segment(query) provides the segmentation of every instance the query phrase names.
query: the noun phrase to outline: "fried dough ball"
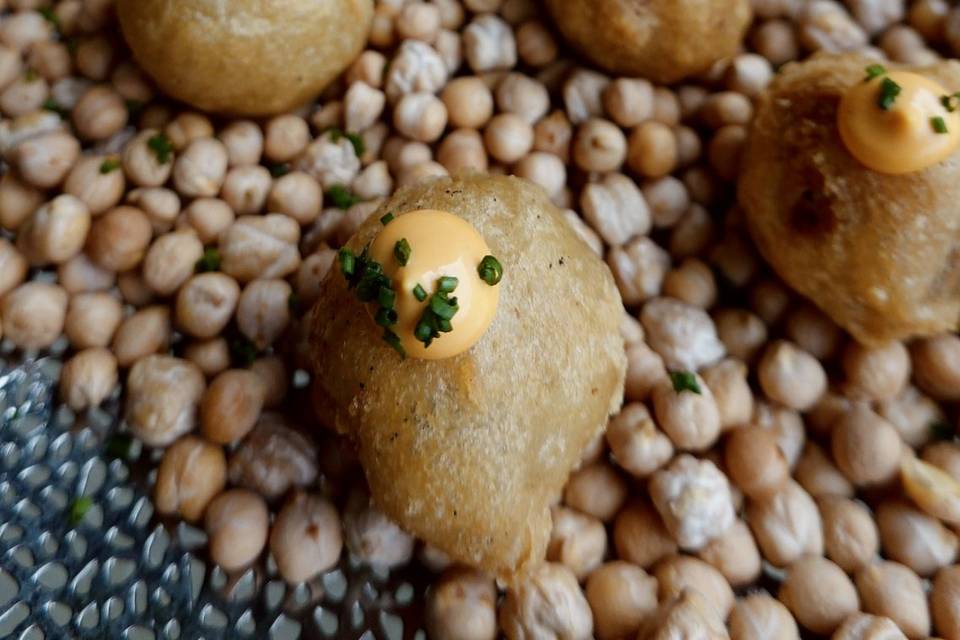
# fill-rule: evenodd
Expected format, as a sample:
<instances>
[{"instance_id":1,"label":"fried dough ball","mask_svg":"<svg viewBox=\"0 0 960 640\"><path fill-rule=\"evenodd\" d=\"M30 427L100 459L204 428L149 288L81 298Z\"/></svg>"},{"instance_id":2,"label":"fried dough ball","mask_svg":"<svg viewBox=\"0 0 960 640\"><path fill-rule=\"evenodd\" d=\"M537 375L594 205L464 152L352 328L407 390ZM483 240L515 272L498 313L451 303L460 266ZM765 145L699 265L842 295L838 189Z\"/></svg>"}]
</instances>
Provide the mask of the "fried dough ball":
<instances>
[{"instance_id":1,"label":"fried dough ball","mask_svg":"<svg viewBox=\"0 0 960 640\"><path fill-rule=\"evenodd\" d=\"M814 302L861 343L878 347L892 340L955 328L960 314L960 219L956 207L960 192L960 153L920 171L896 175L881 174L864 167L848 152L837 129L837 108L846 90L862 82L872 60L854 55L823 56L785 67L758 101L752 134L744 152L739 197L757 247L784 280ZM960 90L960 61L945 61L929 67L910 69L954 91Z\"/></svg>"},{"instance_id":2,"label":"fried dough ball","mask_svg":"<svg viewBox=\"0 0 960 640\"><path fill-rule=\"evenodd\" d=\"M336 268L324 280L311 319L311 355L315 368L314 403L321 421L354 439L376 504L402 527L461 562L505 577L543 561L551 527L549 505L556 500L583 452L621 405L626 365L623 340L618 330L623 306L609 270L575 234L541 189L519 178L469 175L451 179L436 179L401 189L364 223L347 245L357 254L383 227L379 219L390 211L398 218L411 211L433 208L463 217L479 231L503 266L499 306L490 328L468 351L444 360L403 359L381 339L384 330L377 327Z\"/></svg>"},{"instance_id":3,"label":"fried dough ball","mask_svg":"<svg viewBox=\"0 0 960 640\"><path fill-rule=\"evenodd\" d=\"M611 73L648 78L658 83L671 83L707 70L716 61L736 54L751 19L750 0L547 0L546 4L562 34L588 58Z\"/></svg>"},{"instance_id":4,"label":"fried dough ball","mask_svg":"<svg viewBox=\"0 0 960 640\"><path fill-rule=\"evenodd\" d=\"M132 0L118 0L117 11L123 33L137 61L166 93L204 110L244 115L267 115L295 108L314 97L346 68L364 46L373 12L373 0Z\"/></svg>"}]
</instances>

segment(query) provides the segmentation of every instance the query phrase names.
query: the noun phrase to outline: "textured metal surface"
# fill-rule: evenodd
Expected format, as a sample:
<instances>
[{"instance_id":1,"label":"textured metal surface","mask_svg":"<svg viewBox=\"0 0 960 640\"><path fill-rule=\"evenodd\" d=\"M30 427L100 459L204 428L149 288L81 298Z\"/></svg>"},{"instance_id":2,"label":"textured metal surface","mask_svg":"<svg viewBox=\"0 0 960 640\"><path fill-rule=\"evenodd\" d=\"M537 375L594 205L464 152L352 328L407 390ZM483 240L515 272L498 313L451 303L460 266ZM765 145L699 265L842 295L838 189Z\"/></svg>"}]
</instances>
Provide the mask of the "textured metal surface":
<instances>
[{"instance_id":1,"label":"textured metal surface","mask_svg":"<svg viewBox=\"0 0 960 640\"><path fill-rule=\"evenodd\" d=\"M392 639L425 637L415 624L425 578L412 571L406 578L360 565L345 555L338 568L306 584L289 586L279 578L270 558L239 575L229 575L206 561L204 532L183 523L158 521L149 496L157 452L144 451L136 440L122 458L110 456L110 437L123 428L117 419L120 400L115 396L104 408L77 417L54 401L61 345L45 358L14 359L10 353L0 356L0 638L35 640L46 638L123 638L133 640L192 638L385 638Z\"/></svg>"}]
</instances>

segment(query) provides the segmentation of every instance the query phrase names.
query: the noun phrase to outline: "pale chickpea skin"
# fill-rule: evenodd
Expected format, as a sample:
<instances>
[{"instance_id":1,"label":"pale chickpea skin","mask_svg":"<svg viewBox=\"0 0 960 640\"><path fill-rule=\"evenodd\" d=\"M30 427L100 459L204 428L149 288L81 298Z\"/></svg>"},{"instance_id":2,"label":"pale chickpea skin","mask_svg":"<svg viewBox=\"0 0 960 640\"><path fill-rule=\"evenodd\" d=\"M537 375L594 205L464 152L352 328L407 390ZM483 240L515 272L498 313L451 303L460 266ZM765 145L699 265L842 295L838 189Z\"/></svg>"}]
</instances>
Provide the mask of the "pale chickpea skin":
<instances>
[{"instance_id":1,"label":"pale chickpea skin","mask_svg":"<svg viewBox=\"0 0 960 640\"><path fill-rule=\"evenodd\" d=\"M166 233L174 226L181 211L181 203L180 196L173 190L160 187L149 187L147 188L138 188L128 193L126 198L127 204L141 209L148 218L155 234Z\"/></svg>"},{"instance_id":2,"label":"pale chickpea skin","mask_svg":"<svg viewBox=\"0 0 960 640\"><path fill-rule=\"evenodd\" d=\"M537 68L545 67L556 60L558 55L558 45L550 30L541 22L534 20L527 20L516 29L517 48L520 59L529 66Z\"/></svg>"},{"instance_id":3,"label":"pale chickpea skin","mask_svg":"<svg viewBox=\"0 0 960 640\"><path fill-rule=\"evenodd\" d=\"M760 575L762 568L762 560L757 545L749 528L743 521L738 519L723 535L715 539L697 553L698 557L716 568L733 587L743 587L755 582Z\"/></svg>"},{"instance_id":4,"label":"pale chickpea skin","mask_svg":"<svg viewBox=\"0 0 960 640\"><path fill-rule=\"evenodd\" d=\"M602 563L607 547L606 533L603 523L594 517L562 506L555 506L551 509L553 524L546 554L547 560L561 563L570 568L578 579L584 579Z\"/></svg>"},{"instance_id":5,"label":"pale chickpea skin","mask_svg":"<svg viewBox=\"0 0 960 640\"><path fill-rule=\"evenodd\" d=\"M72 346L77 349L83 349L95 347L105 347L109 345L114 333L122 320L122 306L114 296L104 292L77 293L71 297L65 319L64 330Z\"/></svg>"},{"instance_id":6,"label":"pale chickpea skin","mask_svg":"<svg viewBox=\"0 0 960 640\"><path fill-rule=\"evenodd\" d=\"M517 114L532 125L538 121L546 114L550 107L550 100L546 87L540 82L521 73L508 73L499 83L496 88L495 99L499 111Z\"/></svg>"},{"instance_id":7,"label":"pale chickpea skin","mask_svg":"<svg viewBox=\"0 0 960 640\"><path fill-rule=\"evenodd\" d=\"M657 428L646 406L641 403L630 403L625 406L617 416L611 419L606 432L606 440L617 464L632 475L641 478L647 477L670 460L674 452L673 444L668 437Z\"/></svg>"},{"instance_id":8,"label":"pale chickpea skin","mask_svg":"<svg viewBox=\"0 0 960 640\"><path fill-rule=\"evenodd\" d=\"M236 319L240 331L260 348L265 348L278 339L290 322L290 307L289 300L293 289L286 281L278 279L262 280L255 280L246 286L240 296L237 304Z\"/></svg>"},{"instance_id":9,"label":"pale chickpea skin","mask_svg":"<svg viewBox=\"0 0 960 640\"><path fill-rule=\"evenodd\" d=\"M123 196L125 188L125 178L117 158L110 156L87 156L80 158L68 175L64 184L63 191L80 199L87 207L93 216L97 216L117 205Z\"/></svg>"},{"instance_id":10,"label":"pale chickpea skin","mask_svg":"<svg viewBox=\"0 0 960 640\"><path fill-rule=\"evenodd\" d=\"M172 174L174 186L181 195L188 198L212 197L217 195L224 183L228 167L228 155L225 145L214 138L196 138L187 145L175 160Z\"/></svg>"},{"instance_id":11,"label":"pale chickpea skin","mask_svg":"<svg viewBox=\"0 0 960 640\"><path fill-rule=\"evenodd\" d=\"M22 180L11 171L7 171L0 179L0 227L13 231L25 220L44 202L45 196L43 192Z\"/></svg>"},{"instance_id":12,"label":"pale chickpea skin","mask_svg":"<svg viewBox=\"0 0 960 640\"><path fill-rule=\"evenodd\" d=\"M876 520L884 556L907 566L922 577L930 577L941 568L953 563L957 560L958 544L957 536L939 521L904 501L896 500L887 500L878 504L876 511Z\"/></svg>"},{"instance_id":13,"label":"pale chickpea skin","mask_svg":"<svg viewBox=\"0 0 960 640\"><path fill-rule=\"evenodd\" d=\"M81 139L92 141L106 140L121 130L127 123L128 113L123 100L120 95L108 86L97 85L91 88L82 96L73 109L71 115L74 127Z\"/></svg>"},{"instance_id":14,"label":"pale chickpea skin","mask_svg":"<svg viewBox=\"0 0 960 640\"><path fill-rule=\"evenodd\" d=\"M402 566L408 563L413 555L415 539L400 528L369 501L369 497L356 490L349 498L343 514L343 528L346 547L364 562L373 566L390 568Z\"/></svg>"},{"instance_id":15,"label":"pale chickpea skin","mask_svg":"<svg viewBox=\"0 0 960 640\"><path fill-rule=\"evenodd\" d=\"M812 442L806 442L803 451L794 468L794 475L797 482L813 497L827 496L832 495L846 497L852 497L855 492L854 486L831 461L826 453L816 444Z\"/></svg>"},{"instance_id":16,"label":"pale chickpea skin","mask_svg":"<svg viewBox=\"0 0 960 640\"><path fill-rule=\"evenodd\" d=\"M814 306L807 304L803 304L787 313L785 320L785 330L786 336L800 347L821 361L826 361L833 357L839 349L843 337L839 327L822 312ZM768 302L772 306L780 302L780 296ZM776 311L772 311L769 316L773 318L780 316ZM762 288L758 295L764 294Z\"/></svg>"},{"instance_id":17,"label":"pale chickpea skin","mask_svg":"<svg viewBox=\"0 0 960 640\"><path fill-rule=\"evenodd\" d=\"M201 518L212 499L222 491L226 482L226 463L222 448L191 435L186 435L174 442L165 452L158 468L156 485L154 491L154 502L158 512L167 515L175 514L188 521L195 522Z\"/></svg>"},{"instance_id":18,"label":"pale chickpea skin","mask_svg":"<svg viewBox=\"0 0 960 640\"><path fill-rule=\"evenodd\" d=\"M771 399L793 409L804 411L812 407L827 389L827 378L823 367L818 360L792 343L785 341L777 341L767 347L758 366L758 377L764 393Z\"/></svg>"},{"instance_id":19,"label":"pale chickpea skin","mask_svg":"<svg viewBox=\"0 0 960 640\"><path fill-rule=\"evenodd\" d=\"M960 483L960 444L950 441L941 441L929 445L924 448L921 457L925 461L937 467L947 473Z\"/></svg>"},{"instance_id":20,"label":"pale chickpea skin","mask_svg":"<svg viewBox=\"0 0 960 640\"><path fill-rule=\"evenodd\" d=\"M230 354L228 342L221 337L190 342L184 350L184 358L196 365L206 377L212 377L227 369L230 365Z\"/></svg>"},{"instance_id":21,"label":"pale chickpea skin","mask_svg":"<svg viewBox=\"0 0 960 640\"><path fill-rule=\"evenodd\" d=\"M826 556L847 572L854 573L872 561L877 555L879 548L879 535L876 524L867 508L860 503L838 495L823 495L817 501L824 525L824 541Z\"/></svg>"},{"instance_id":22,"label":"pale chickpea skin","mask_svg":"<svg viewBox=\"0 0 960 640\"><path fill-rule=\"evenodd\" d=\"M481 78L474 76L466 76L451 80L443 89L440 96L448 111L450 126L477 129L482 129L493 115L494 107L494 99L491 90Z\"/></svg>"},{"instance_id":23,"label":"pale chickpea skin","mask_svg":"<svg viewBox=\"0 0 960 640\"><path fill-rule=\"evenodd\" d=\"M560 110L556 110L538 122L534 128L534 150L550 153L557 156L565 163L569 161L571 141L573 136L573 127L566 114Z\"/></svg>"},{"instance_id":24,"label":"pale chickpea skin","mask_svg":"<svg viewBox=\"0 0 960 640\"><path fill-rule=\"evenodd\" d=\"M753 413L754 399L747 379L748 369L744 363L734 358L727 358L700 371L707 386L713 393L720 417L721 430L726 430L748 423Z\"/></svg>"},{"instance_id":25,"label":"pale chickpea skin","mask_svg":"<svg viewBox=\"0 0 960 640\"><path fill-rule=\"evenodd\" d=\"M212 500L207 507L204 519L205 529L209 538L209 548L211 560L227 571L237 571L253 563L266 546L269 530L269 511L263 498L256 493L243 489L231 489L222 493Z\"/></svg>"},{"instance_id":26,"label":"pale chickpea skin","mask_svg":"<svg viewBox=\"0 0 960 640\"><path fill-rule=\"evenodd\" d=\"M437 152L437 161L442 165L452 174L462 170L486 171L488 166L487 154L481 134L474 129L462 128L454 131L443 138L439 145Z\"/></svg>"},{"instance_id":27,"label":"pale chickpea skin","mask_svg":"<svg viewBox=\"0 0 960 640\"><path fill-rule=\"evenodd\" d=\"M564 491L564 503L603 521L609 521L616 515L626 498L627 488L625 481L610 464L603 463L596 463L586 466L572 474Z\"/></svg>"},{"instance_id":28,"label":"pale chickpea skin","mask_svg":"<svg viewBox=\"0 0 960 640\"><path fill-rule=\"evenodd\" d=\"M532 127L516 114L502 113L492 118L484 130L484 141L490 156L497 160L508 164L518 161L532 149L534 136Z\"/></svg>"},{"instance_id":29,"label":"pale chickpea skin","mask_svg":"<svg viewBox=\"0 0 960 640\"><path fill-rule=\"evenodd\" d=\"M195 230L200 240L205 244L217 242L221 234L232 225L236 217L234 212L230 206L222 200L217 198L199 198L190 203L184 211L184 223Z\"/></svg>"},{"instance_id":30,"label":"pale chickpea skin","mask_svg":"<svg viewBox=\"0 0 960 640\"><path fill-rule=\"evenodd\" d=\"M508 591L499 611L499 620L502 631L509 640L518 640L535 637L565 638L569 640L588 640L593 634L593 621L590 607L573 574L565 566L553 563L544 563Z\"/></svg>"},{"instance_id":31,"label":"pale chickpea skin","mask_svg":"<svg viewBox=\"0 0 960 640\"><path fill-rule=\"evenodd\" d=\"M733 483L749 497L762 497L776 492L784 487L790 476L790 468L784 455L777 443L775 435L769 429L753 426L734 430L727 438L724 450L727 471Z\"/></svg>"},{"instance_id":32,"label":"pale chickpea skin","mask_svg":"<svg viewBox=\"0 0 960 640\"><path fill-rule=\"evenodd\" d=\"M913 373L918 386L937 400L946 401L960 400L960 336L953 333L949 333L918 340L911 345L911 354Z\"/></svg>"},{"instance_id":33,"label":"pale chickpea skin","mask_svg":"<svg viewBox=\"0 0 960 640\"><path fill-rule=\"evenodd\" d=\"M302 225L307 225L313 222L319 217L323 204L323 194L319 184L307 174L302 172L292 172L279 178L274 181L267 198L267 209L272 212L283 214L295 220Z\"/></svg>"},{"instance_id":34,"label":"pale chickpea skin","mask_svg":"<svg viewBox=\"0 0 960 640\"><path fill-rule=\"evenodd\" d=\"M86 252L95 263L111 271L120 272L132 269L140 264L149 245L153 233L150 220L142 210L128 206L120 206L111 209L101 216L94 220L87 239Z\"/></svg>"},{"instance_id":35,"label":"pale chickpea skin","mask_svg":"<svg viewBox=\"0 0 960 640\"><path fill-rule=\"evenodd\" d=\"M1 297L19 285L25 280L29 267L27 259L10 241L5 238L0 238L0 297Z\"/></svg>"},{"instance_id":36,"label":"pale chickpea skin","mask_svg":"<svg viewBox=\"0 0 960 640\"><path fill-rule=\"evenodd\" d=\"M789 611L782 603L765 593L765 592L751 594L738 600L731 612L728 623L729 624L730 640L799 640L800 636L796 623Z\"/></svg>"},{"instance_id":37,"label":"pale chickpea skin","mask_svg":"<svg viewBox=\"0 0 960 640\"><path fill-rule=\"evenodd\" d=\"M163 157L149 145L151 140L170 143L168 138L155 129L143 130L125 146L122 155L122 162L124 173L135 185L143 187L157 187L163 185L169 178L173 169L173 152L167 157Z\"/></svg>"},{"instance_id":38,"label":"pale chickpea skin","mask_svg":"<svg viewBox=\"0 0 960 640\"><path fill-rule=\"evenodd\" d=\"M76 256L82 249L91 226L91 216L85 204L74 196L63 194L44 204L18 229L17 246L33 265L60 264Z\"/></svg>"},{"instance_id":39,"label":"pale chickpea skin","mask_svg":"<svg viewBox=\"0 0 960 640\"><path fill-rule=\"evenodd\" d=\"M659 178L645 181L641 188L644 196L651 208L651 215L654 226L660 228L670 228L678 224L690 206L690 199L684 183L669 174Z\"/></svg>"},{"instance_id":40,"label":"pale chickpea skin","mask_svg":"<svg viewBox=\"0 0 960 640\"><path fill-rule=\"evenodd\" d=\"M129 271L124 272L116 276L116 286L124 302L138 308L149 304L154 301L154 293L145 283L139 270L134 269Z\"/></svg>"},{"instance_id":41,"label":"pale chickpea skin","mask_svg":"<svg viewBox=\"0 0 960 640\"><path fill-rule=\"evenodd\" d=\"M187 230L165 234L153 242L145 256L142 268L142 275L147 286L160 296L168 296L174 294L188 278L193 275L196 263L203 257L203 245L192 230Z\"/></svg>"},{"instance_id":42,"label":"pale chickpea skin","mask_svg":"<svg viewBox=\"0 0 960 640\"><path fill-rule=\"evenodd\" d=\"M660 600L665 601L678 597L685 589L693 589L701 593L720 615L721 619L726 619L735 602L735 597L731 586L720 572L708 563L693 557L684 555L673 555L658 563L653 573L658 583Z\"/></svg>"},{"instance_id":43,"label":"pale chickpea skin","mask_svg":"<svg viewBox=\"0 0 960 640\"><path fill-rule=\"evenodd\" d=\"M643 79L619 78L612 81L605 89L603 95L603 102L605 110L618 125L625 128L631 128L653 117L654 111L654 88L650 82Z\"/></svg>"},{"instance_id":44,"label":"pale chickpea skin","mask_svg":"<svg viewBox=\"0 0 960 640\"><path fill-rule=\"evenodd\" d=\"M64 263L58 266L57 273L59 283L69 294L93 291L103 291L113 287L117 279L115 273L105 269L94 263L85 253L81 253Z\"/></svg>"},{"instance_id":45,"label":"pale chickpea skin","mask_svg":"<svg viewBox=\"0 0 960 640\"><path fill-rule=\"evenodd\" d=\"M818 557L808 557L799 560L789 568L779 591L779 598L791 611L802 626L815 633L828 634L834 631L846 617L858 610L859 601L855 587L845 573L836 565L827 559Z\"/></svg>"},{"instance_id":46,"label":"pale chickpea skin","mask_svg":"<svg viewBox=\"0 0 960 640\"><path fill-rule=\"evenodd\" d=\"M627 154L627 140L620 128L611 122L598 118L591 118L579 125L573 140L572 155L574 163L580 168L586 171L605 172L615 171L623 164Z\"/></svg>"},{"instance_id":47,"label":"pale chickpea skin","mask_svg":"<svg viewBox=\"0 0 960 640\"><path fill-rule=\"evenodd\" d=\"M947 640L960 640L960 564L940 570L934 579L930 599L930 604L935 630Z\"/></svg>"},{"instance_id":48,"label":"pale chickpea skin","mask_svg":"<svg viewBox=\"0 0 960 640\"><path fill-rule=\"evenodd\" d=\"M39 282L28 282L18 286L0 300L0 318L3 324L3 336L21 349L42 349L50 346L60 335L63 329L68 301L68 295L60 286Z\"/></svg>"},{"instance_id":49,"label":"pale chickpea skin","mask_svg":"<svg viewBox=\"0 0 960 640\"><path fill-rule=\"evenodd\" d=\"M870 348L864 347L852 340L844 351L842 362L847 381L846 392L851 397L875 401L889 400L898 396L908 382L910 375L910 358L906 347L900 342L892 342L880 347Z\"/></svg>"},{"instance_id":50,"label":"pale chickpea skin","mask_svg":"<svg viewBox=\"0 0 960 640\"><path fill-rule=\"evenodd\" d=\"M0 112L11 118L22 116L38 110L49 95L49 85L47 81L35 73L28 70L10 84L0 94Z\"/></svg>"},{"instance_id":51,"label":"pale chickpea skin","mask_svg":"<svg viewBox=\"0 0 960 640\"><path fill-rule=\"evenodd\" d=\"M259 126L254 122L246 120L239 120L229 123L217 136L227 149L228 155L228 162L230 167L255 165L259 163L263 153L264 143L263 133Z\"/></svg>"},{"instance_id":52,"label":"pale chickpea skin","mask_svg":"<svg viewBox=\"0 0 960 640\"><path fill-rule=\"evenodd\" d=\"M746 518L765 559L775 566L787 567L805 555L822 555L824 546L822 522L815 502L800 486L791 480L777 493L759 499L749 500L747 504Z\"/></svg>"},{"instance_id":53,"label":"pale chickpea skin","mask_svg":"<svg viewBox=\"0 0 960 640\"><path fill-rule=\"evenodd\" d=\"M186 111L179 114L165 125L163 131L178 152L183 150L196 139L213 137L214 133L213 125L208 117L202 113Z\"/></svg>"},{"instance_id":54,"label":"pale chickpea skin","mask_svg":"<svg viewBox=\"0 0 960 640\"><path fill-rule=\"evenodd\" d=\"M253 429L263 409L265 390L260 378L256 373L242 369L231 369L218 374L208 386L200 403L200 426L202 435L212 442L222 444L232 444L242 439Z\"/></svg>"},{"instance_id":55,"label":"pale chickpea skin","mask_svg":"<svg viewBox=\"0 0 960 640\"><path fill-rule=\"evenodd\" d=\"M767 328L762 319L756 315L744 309L723 309L716 312L714 316L714 321L719 338L730 355L746 362L751 361L765 343L768 335Z\"/></svg>"},{"instance_id":56,"label":"pale chickpea skin","mask_svg":"<svg viewBox=\"0 0 960 640\"><path fill-rule=\"evenodd\" d=\"M215 336L225 327L232 317L240 296L240 287L234 279L222 273L212 272L195 275L190 278L178 292L175 311L177 325L189 335L199 338L210 338Z\"/></svg>"},{"instance_id":57,"label":"pale chickpea skin","mask_svg":"<svg viewBox=\"0 0 960 640\"><path fill-rule=\"evenodd\" d=\"M277 515L270 532L269 547L280 573L288 583L295 584L308 580L333 568L339 560L343 546L340 518L335 506L328 500L320 496L298 491L285 503Z\"/></svg>"},{"instance_id":58,"label":"pale chickpea skin","mask_svg":"<svg viewBox=\"0 0 960 640\"><path fill-rule=\"evenodd\" d=\"M168 346L172 333L169 308L160 304L142 309L124 319L115 333L110 347L116 355L120 366L125 367L129 366L146 356L160 352Z\"/></svg>"},{"instance_id":59,"label":"pale chickpea skin","mask_svg":"<svg viewBox=\"0 0 960 640\"><path fill-rule=\"evenodd\" d=\"M665 275L662 287L663 294L680 300L694 306L707 309L713 306L717 297L717 287L714 276L710 268L701 260L694 258L688 258Z\"/></svg>"},{"instance_id":60,"label":"pale chickpea skin","mask_svg":"<svg viewBox=\"0 0 960 640\"><path fill-rule=\"evenodd\" d=\"M595 637L599 640L611 640L634 636L644 621L654 613L657 607L657 581L642 569L630 563L618 560L606 563L593 572L588 579L585 588L585 595L593 613Z\"/></svg>"},{"instance_id":61,"label":"pale chickpea skin","mask_svg":"<svg viewBox=\"0 0 960 640\"><path fill-rule=\"evenodd\" d=\"M856 405L836 422L831 433L831 449L838 468L857 486L866 486L884 484L894 478L898 472L902 446L899 434L890 423L865 406Z\"/></svg>"},{"instance_id":62,"label":"pale chickpea skin","mask_svg":"<svg viewBox=\"0 0 960 640\"><path fill-rule=\"evenodd\" d=\"M894 622L888 618L875 616L863 613L855 613L848 617L832 636L830 640L903 640L907 638Z\"/></svg>"},{"instance_id":63,"label":"pale chickpea skin","mask_svg":"<svg viewBox=\"0 0 960 640\"><path fill-rule=\"evenodd\" d=\"M272 179L268 170L260 166L243 166L230 169L224 181L220 196L234 211L238 216L253 215L261 212L266 202L272 183Z\"/></svg>"},{"instance_id":64,"label":"pale chickpea skin","mask_svg":"<svg viewBox=\"0 0 960 640\"><path fill-rule=\"evenodd\" d=\"M638 500L630 503L617 515L613 528L613 541L618 557L646 569L651 567L660 560L675 553L678 548L677 543L667 530L661 518L652 505L644 501Z\"/></svg>"},{"instance_id":65,"label":"pale chickpea skin","mask_svg":"<svg viewBox=\"0 0 960 640\"><path fill-rule=\"evenodd\" d=\"M891 619L909 639L922 639L930 634L931 624L926 595L920 579L913 571L899 563L887 561L877 561L862 568L856 573L855 582L864 611Z\"/></svg>"},{"instance_id":66,"label":"pale chickpea skin","mask_svg":"<svg viewBox=\"0 0 960 640\"><path fill-rule=\"evenodd\" d=\"M28 184L43 189L55 187L63 181L79 157L80 149L79 141L70 134L62 131L54 131L30 138L17 145L13 152L11 161L18 171L21 178Z\"/></svg>"},{"instance_id":67,"label":"pale chickpea skin","mask_svg":"<svg viewBox=\"0 0 960 640\"><path fill-rule=\"evenodd\" d=\"M423 92L405 94L396 105L393 116L393 124L397 131L413 140L426 143L436 141L443 132L446 126L448 117L447 108L440 99L431 94Z\"/></svg>"},{"instance_id":68,"label":"pale chickpea skin","mask_svg":"<svg viewBox=\"0 0 960 640\"><path fill-rule=\"evenodd\" d=\"M682 450L703 451L712 446L720 435L720 418L718 409L711 390L700 376L690 373L699 391L684 387L678 387L677 376L683 374L674 374L673 379L662 380L653 388L652 397L657 423L678 448Z\"/></svg>"},{"instance_id":69,"label":"pale chickpea skin","mask_svg":"<svg viewBox=\"0 0 960 640\"><path fill-rule=\"evenodd\" d=\"M678 152L676 137L670 126L654 121L645 122L634 128L629 137L626 161L631 170L644 177L656 178L667 175L676 167Z\"/></svg>"},{"instance_id":70,"label":"pale chickpea skin","mask_svg":"<svg viewBox=\"0 0 960 640\"><path fill-rule=\"evenodd\" d=\"M80 351L64 363L60 378L60 393L67 405L76 412L98 406L106 399L117 385L118 379L116 359L108 349L95 347Z\"/></svg>"},{"instance_id":71,"label":"pale chickpea skin","mask_svg":"<svg viewBox=\"0 0 960 640\"><path fill-rule=\"evenodd\" d=\"M279 163L290 161L302 152L310 142L311 138L308 123L302 118L291 113L271 118L265 125L264 152L265 157L272 162Z\"/></svg>"}]
</instances>

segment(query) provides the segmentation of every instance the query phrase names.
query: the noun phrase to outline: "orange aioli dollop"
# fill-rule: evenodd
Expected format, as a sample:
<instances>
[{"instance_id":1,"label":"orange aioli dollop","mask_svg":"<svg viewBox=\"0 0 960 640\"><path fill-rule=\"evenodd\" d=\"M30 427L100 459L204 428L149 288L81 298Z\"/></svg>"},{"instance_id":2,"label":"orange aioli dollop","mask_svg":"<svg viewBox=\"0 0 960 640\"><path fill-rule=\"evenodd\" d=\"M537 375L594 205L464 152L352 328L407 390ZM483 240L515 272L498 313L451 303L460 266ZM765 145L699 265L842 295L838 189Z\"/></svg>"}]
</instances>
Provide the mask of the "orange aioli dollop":
<instances>
[{"instance_id":1,"label":"orange aioli dollop","mask_svg":"<svg viewBox=\"0 0 960 640\"><path fill-rule=\"evenodd\" d=\"M481 279L477 267L491 252L483 237L469 222L449 212L424 209L398 215L386 224L370 246L370 256L383 266L384 272L392 281L396 297L397 324L392 327L408 357L435 360L448 358L468 350L483 336L495 317L499 299L499 285L491 285ZM458 279L457 287L449 296L456 297L459 310L451 320L452 331L441 334L427 347L415 337L414 331L437 287L439 278L451 276ZM396 244L403 239L407 240L411 253L405 266L401 266L394 252ZM428 295L424 301L419 301L413 292L419 284Z\"/></svg>"},{"instance_id":2,"label":"orange aioli dollop","mask_svg":"<svg viewBox=\"0 0 960 640\"><path fill-rule=\"evenodd\" d=\"M841 100L838 112L838 126L841 137L847 149L862 164L875 171L888 174L904 174L922 170L943 160L953 153L960 144L960 108L950 112L941 100L952 93L935 81L915 73L904 71L891 71L865 81L859 82L848 90ZM900 92L894 99L888 110L884 110L879 103L884 78L888 78L900 86ZM957 104L957 99L951 98L953 104ZM938 132L938 127L947 131Z\"/></svg>"}]
</instances>

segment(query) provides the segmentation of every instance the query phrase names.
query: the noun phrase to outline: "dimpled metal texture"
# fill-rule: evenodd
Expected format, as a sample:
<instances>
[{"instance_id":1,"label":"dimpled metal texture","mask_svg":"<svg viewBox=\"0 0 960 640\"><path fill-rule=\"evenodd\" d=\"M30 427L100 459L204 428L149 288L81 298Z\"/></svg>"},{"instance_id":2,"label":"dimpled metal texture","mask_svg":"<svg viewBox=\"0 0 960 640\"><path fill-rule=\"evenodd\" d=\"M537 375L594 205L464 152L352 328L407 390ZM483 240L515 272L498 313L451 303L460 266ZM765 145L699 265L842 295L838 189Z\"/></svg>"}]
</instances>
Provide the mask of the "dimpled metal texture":
<instances>
[{"instance_id":1,"label":"dimpled metal texture","mask_svg":"<svg viewBox=\"0 0 960 640\"><path fill-rule=\"evenodd\" d=\"M158 455L127 439L118 455L114 434L122 428L118 393L99 409L78 416L56 402L56 385L64 343L42 357L20 357L0 347L0 637L20 640L118 638L132 640L269 638L275 640L354 638L395 640L426 637L418 622L426 577L415 571L409 577L361 565L345 553L338 567L306 584L288 585L280 578L270 557L242 573L229 575L209 562L205 550L206 536L199 528L157 518L149 497Z\"/></svg>"}]
</instances>

